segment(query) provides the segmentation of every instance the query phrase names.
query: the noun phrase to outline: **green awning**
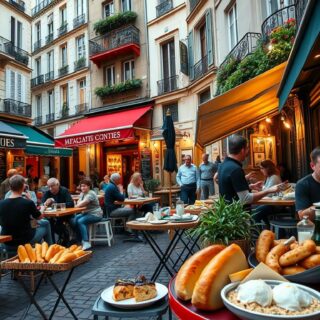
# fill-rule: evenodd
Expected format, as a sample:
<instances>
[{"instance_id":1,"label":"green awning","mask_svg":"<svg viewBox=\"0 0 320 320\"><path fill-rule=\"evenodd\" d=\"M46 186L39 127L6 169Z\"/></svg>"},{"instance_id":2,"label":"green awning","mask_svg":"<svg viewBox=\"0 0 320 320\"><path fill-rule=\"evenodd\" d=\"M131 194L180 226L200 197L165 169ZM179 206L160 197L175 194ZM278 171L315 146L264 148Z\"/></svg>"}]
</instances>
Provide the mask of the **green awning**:
<instances>
[{"instance_id":1,"label":"green awning","mask_svg":"<svg viewBox=\"0 0 320 320\"><path fill-rule=\"evenodd\" d=\"M26 150L25 148L25 153L29 155L36 155L49 156L53 156L68 157L72 156L72 149L68 148L63 148L45 147L41 146L27 145Z\"/></svg>"},{"instance_id":2,"label":"green awning","mask_svg":"<svg viewBox=\"0 0 320 320\"><path fill-rule=\"evenodd\" d=\"M278 93L279 101L279 109L281 110L286 102L289 95L301 73L320 32L320 1L316 0L317 1L311 0L313 1L309 1L304 17L303 21L299 29L299 31L287 65Z\"/></svg>"}]
</instances>

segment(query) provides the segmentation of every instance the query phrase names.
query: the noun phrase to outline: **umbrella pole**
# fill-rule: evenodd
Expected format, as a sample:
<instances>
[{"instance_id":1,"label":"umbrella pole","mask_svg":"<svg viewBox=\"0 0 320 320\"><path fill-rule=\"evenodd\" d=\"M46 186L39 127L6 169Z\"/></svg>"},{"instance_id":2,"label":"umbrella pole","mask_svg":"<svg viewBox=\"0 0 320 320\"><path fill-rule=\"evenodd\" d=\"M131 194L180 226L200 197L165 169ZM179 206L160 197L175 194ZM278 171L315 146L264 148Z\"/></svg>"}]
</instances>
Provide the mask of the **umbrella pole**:
<instances>
[{"instance_id":1,"label":"umbrella pole","mask_svg":"<svg viewBox=\"0 0 320 320\"><path fill-rule=\"evenodd\" d=\"M171 209L172 201L171 186L171 172L169 172L169 205Z\"/></svg>"}]
</instances>

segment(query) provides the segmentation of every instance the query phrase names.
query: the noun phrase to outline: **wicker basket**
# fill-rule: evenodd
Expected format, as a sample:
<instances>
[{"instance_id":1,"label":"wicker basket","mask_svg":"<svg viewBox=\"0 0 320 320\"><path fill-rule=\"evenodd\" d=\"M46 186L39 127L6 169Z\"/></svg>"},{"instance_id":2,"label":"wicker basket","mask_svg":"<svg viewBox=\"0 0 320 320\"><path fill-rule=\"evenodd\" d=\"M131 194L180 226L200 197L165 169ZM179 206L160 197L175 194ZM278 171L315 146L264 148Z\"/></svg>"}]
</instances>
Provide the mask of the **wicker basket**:
<instances>
[{"instance_id":1,"label":"wicker basket","mask_svg":"<svg viewBox=\"0 0 320 320\"><path fill-rule=\"evenodd\" d=\"M54 263L24 263L14 261L17 260L19 256L16 256L1 262L1 269L8 270L16 270L49 271L65 271L70 270L70 269L86 262L90 259L92 255L92 251L87 251L86 254L76 259L69 263L58 264Z\"/></svg>"}]
</instances>

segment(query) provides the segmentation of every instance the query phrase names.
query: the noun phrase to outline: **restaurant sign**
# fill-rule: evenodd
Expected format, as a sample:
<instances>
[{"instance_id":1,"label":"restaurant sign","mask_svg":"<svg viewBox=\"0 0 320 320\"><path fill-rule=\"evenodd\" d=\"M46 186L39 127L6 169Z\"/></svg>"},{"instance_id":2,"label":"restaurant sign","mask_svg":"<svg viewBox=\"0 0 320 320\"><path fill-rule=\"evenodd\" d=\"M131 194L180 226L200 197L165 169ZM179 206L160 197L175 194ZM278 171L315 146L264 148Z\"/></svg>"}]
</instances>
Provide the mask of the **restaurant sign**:
<instances>
[{"instance_id":1,"label":"restaurant sign","mask_svg":"<svg viewBox=\"0 0 320 320\"><path fill-rule=\"evenodd\" d=\"M89 134L83 134L83 135L63 137L55 139L55 145L59 147L75 147L88 144L93 144L103 142L129 138L133 138L134 137L133 133L133 129L123 129L121 130L115 130L95 133Z\"/></svg>"},{"instance_id":2,"label":"restaurant sign","mask_svg":"<svg viewBox=\"0 0 320 320\"><path fill-rule=\"evenodd\" d=\"M14 138L0 135L0 147L3 148L16 149L25 148L26 146L26 140L24 139Z\"/></svg>"}]
</instances>

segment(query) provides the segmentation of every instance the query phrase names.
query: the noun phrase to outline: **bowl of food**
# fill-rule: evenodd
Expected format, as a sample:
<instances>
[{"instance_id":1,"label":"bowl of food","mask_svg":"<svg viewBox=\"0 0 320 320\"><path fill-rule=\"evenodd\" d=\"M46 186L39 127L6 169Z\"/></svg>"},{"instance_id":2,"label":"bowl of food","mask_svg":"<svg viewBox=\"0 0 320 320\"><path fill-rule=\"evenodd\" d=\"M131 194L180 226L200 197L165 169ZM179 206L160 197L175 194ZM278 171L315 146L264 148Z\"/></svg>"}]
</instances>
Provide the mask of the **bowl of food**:
<instances>
[{"instance_id":1,"label":"bowl of food","mask_svg":"<svg viewBox=\"0 0 320 320\"><path fill-rule=\"evenodd\" d=\"M316 320L320 319L320 293L306 286L293 283L274 280L251 280L241 284L239 282L226 285L221 292L221 296L224 304L229 310L241 319L246 320L296 320L300 319L311 320Z\"/></svg>"}]
</instances>

